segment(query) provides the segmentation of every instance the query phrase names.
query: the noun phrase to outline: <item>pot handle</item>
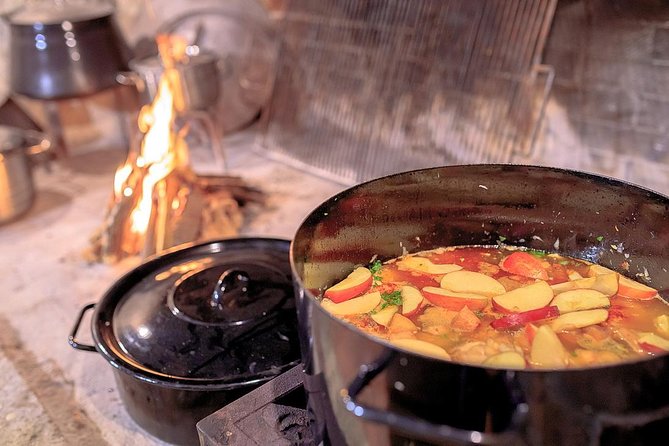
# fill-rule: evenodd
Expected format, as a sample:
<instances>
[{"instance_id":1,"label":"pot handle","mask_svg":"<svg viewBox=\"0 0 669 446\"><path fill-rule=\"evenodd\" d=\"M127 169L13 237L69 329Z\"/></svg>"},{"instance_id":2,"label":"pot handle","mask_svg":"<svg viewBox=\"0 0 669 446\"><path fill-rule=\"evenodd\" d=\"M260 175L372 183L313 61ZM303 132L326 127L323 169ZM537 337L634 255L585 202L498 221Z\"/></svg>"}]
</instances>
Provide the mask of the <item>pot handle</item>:
<instances>
[{"instance_id":1,"label":"pot handle","mask_svg":"<svg viewBox=\"0 0 669 446\"><path fill-rule=\"evenodd\" d=\"M80 311L68 338L68 342L70 346L76 349L86 351L96 351L95 346L90 345L81 343L77 341L76 336L84 316L86 312L94 308L96 304L95 303L91 303L84 306Z\"/></svg>"},{"instance_id":2,"label":"pot handle","mask_svg":"<svg viewBox=\"0 0 669 446\"><path fill-rule=\"evenodd\" d=\"M27 154L33 157L44 154L52 149L52 145L51 140L42 133L37 131L25 130L24 134L26 138L30 139L31 143L30 147L27 150Z\"/></svg>"},{"instance_id":3,"label":"pot handle","mask_svg":"<svg viewBox=\"0 0 669 446\"><path fill-rule=\"evenodd\" d=\"M346 389L342 389L342 400L346 409L355 416L371 422L387 425L412 436L438 442L449 441L465 444L498 445L525 444L514 428L524 423L528 410L527 404L521 403L515 407L511 423L511 429L498 433L486 433L478 431L461 429L446 425L435 424L410 415L401 414L378 408L368 406L357 401L357 397L364 388L380 373L384 370L396 353L391 350L387 350L376 362L361 365L358 374Z\"/></svg>"},{"instance_id":4,"label":"pot handle","mask_svg":"<svg viewBox=\"0 0 669 446\"><path fill-rule=\"evenodd\" d=\"M141 94L146 89L146 85L141 76L137 73L133 71L123 71L118 73L117 72L115 79L117 83L121 85L126 86L135 87Z\"/></svg>"}]
</instances>

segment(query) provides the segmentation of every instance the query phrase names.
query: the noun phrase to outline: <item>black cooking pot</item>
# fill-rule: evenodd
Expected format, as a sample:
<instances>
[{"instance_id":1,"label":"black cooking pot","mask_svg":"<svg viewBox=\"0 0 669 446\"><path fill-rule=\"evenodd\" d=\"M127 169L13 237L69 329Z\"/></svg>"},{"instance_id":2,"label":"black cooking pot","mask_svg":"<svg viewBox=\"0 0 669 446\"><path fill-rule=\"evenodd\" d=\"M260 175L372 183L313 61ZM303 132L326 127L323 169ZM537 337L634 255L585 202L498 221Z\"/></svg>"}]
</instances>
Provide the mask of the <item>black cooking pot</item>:
<instances>
[{"instance_id":1,"label":"black cooking pot","mask_svg":"<svg viewBox=\"0 0 669 446\"><path fill-rule=\"evenodd\" d=\"M344 277L357 264L368 264L374 255L383 261L410 252L455 245L495 245L499 242L560 253L598 263L633 278L645 277L666 301L669 297L669 199L645 189L608 178L560 169L509 165L473 165L436 168L393 175L353 187L328 200L310 214L298 230L291 247L291 261L298 298L299 323L304 336L305 366L312 388L327 395L334 417L326 426L329 436L351 445L402 444L415 440L441 444L649 444L669 435L669 354L627 363L584 369L556 370L504 370L440 360L401 349L369 335L325 312L315 298L323 289Z\"/></svg>"},{"instance_id":2,"label":"black cooking pot","mask_svg":"<svg viewBox=\"0 0 669 446\"><path fill-rule=\"evenodd\" d=\"M2 17L9 25L10 70L9 75L11 88L14 93L37 99L63 99L96 93L116 85L116 76L119 71L126 70L129 51L114 19L114 3L104 0L93 0L88 2L50 1L25 2Z\"/></svg>"},{"instance_id":3,"label":"black cooking pot","mask_svg":"<svg viewBox=\"0 0 669 446\"><path fill-rule=\"evenodd\" d=\"M249 238L217 241L196 245L178 247L146 262L131 271L114 284L97 304L89 304L82 309L69 338L70 345L78 349L99 352L113 366L120 395L129 414L143 429L168 442L185 445L199 444L196 426L198 421L298 363L300 354L290 268L288 258L289 240ZM94 307L91 332L96 346L82 344L75 338L84 313Z\"/></svg>"}]
</instances>

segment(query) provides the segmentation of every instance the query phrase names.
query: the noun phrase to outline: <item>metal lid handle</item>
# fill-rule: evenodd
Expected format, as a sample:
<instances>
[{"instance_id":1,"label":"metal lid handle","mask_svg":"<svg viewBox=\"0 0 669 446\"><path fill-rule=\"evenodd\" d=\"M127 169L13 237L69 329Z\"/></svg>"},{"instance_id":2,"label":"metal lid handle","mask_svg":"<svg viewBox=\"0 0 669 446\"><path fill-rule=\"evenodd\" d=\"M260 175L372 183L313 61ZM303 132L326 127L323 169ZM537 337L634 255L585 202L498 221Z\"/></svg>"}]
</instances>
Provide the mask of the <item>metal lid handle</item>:
<instances>
[{"instance_id":1,"label":"metal lid handle","mask_svg":"<svg viewBox=\"0 0 669 446\"><path fill-rule=\"evenodd\" d=\"M247 272L234 269L228 269L221 274L212 294L211 303L212 307L222 308L229 307L241 307L253 301L249 293L249 288L250 278Z\"/></svg>"}]
</instances>

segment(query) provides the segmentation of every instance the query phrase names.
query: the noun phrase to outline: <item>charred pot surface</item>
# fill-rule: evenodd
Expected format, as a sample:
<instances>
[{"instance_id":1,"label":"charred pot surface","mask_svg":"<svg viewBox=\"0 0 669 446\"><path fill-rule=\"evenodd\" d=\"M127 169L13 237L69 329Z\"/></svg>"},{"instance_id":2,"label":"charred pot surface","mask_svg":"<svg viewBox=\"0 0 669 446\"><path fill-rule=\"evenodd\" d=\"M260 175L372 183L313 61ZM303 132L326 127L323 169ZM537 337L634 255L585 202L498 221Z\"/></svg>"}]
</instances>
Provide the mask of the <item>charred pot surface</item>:
<instances>
[{"instance_id":1,"label":"charred pot surface","mask_svg":"<svg viewBox=\"0 0 669 446\"><path fill-rule=\"evenodd\" d=\"M599 263L637 280L648 280L666 301L669 297L669 254L665 251L669 235L669 198L619 181L588 174L541 167L504 165L470 165L420 170L391 176L359 185L335 196L313 211L299 228L292 245L291 261L299 299L298 311L302 334L310 337L303 344L307 373L323 376L338 426L349 444L389 443L391 435L440 443L468 443L587 444L606 437L611 428L632 431L632 437L641 438L647 433L637 428L652 425L649 432L669 433L665 412L669 404L669 359L666 355L642 361L598 368L557 371L514 371L477 367L434 359L395 349L326 314L315 299L321 290L345 276L357 264L367 264L375 255L383 261L409 252L453 245L494 245L500 242L550 251ZM361 387L360 375L372 373Z\"/></svg>"}]
</instances>

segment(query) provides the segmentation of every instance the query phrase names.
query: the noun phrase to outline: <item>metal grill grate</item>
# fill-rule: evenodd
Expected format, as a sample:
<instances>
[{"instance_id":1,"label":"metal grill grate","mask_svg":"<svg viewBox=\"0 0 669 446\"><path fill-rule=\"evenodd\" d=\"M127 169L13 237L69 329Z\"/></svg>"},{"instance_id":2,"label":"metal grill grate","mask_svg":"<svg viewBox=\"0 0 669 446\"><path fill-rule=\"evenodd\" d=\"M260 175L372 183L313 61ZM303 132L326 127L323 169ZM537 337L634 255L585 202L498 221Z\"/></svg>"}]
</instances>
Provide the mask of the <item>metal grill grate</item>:
<instances>
[{"instance_id":1,"label":"metal grill grate","mask_svg":"<svg viewBox=\"0 0 669 446\"><path fill-rule=\"evenodd\" d=\"M478 0L381 0L362 2L355 0L293 0L288 5L282 24L284 46L270 107L265 115L265 131L260 146L270 153L348 183L361 181L399 171L444 164L479 162L510 162L515 154L529 155L551 81L553 71L538 63L555 6L555 0L506 0L502 2Z\"/></svg>"}]
</instances>

